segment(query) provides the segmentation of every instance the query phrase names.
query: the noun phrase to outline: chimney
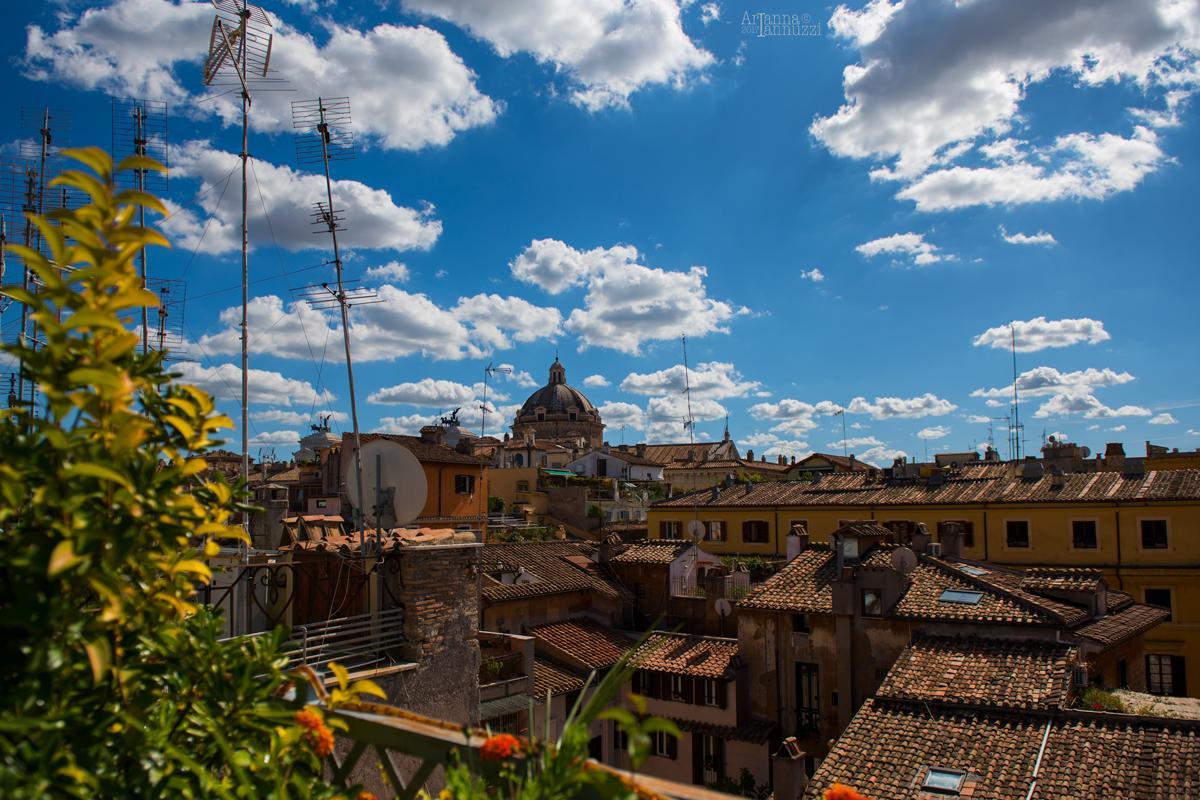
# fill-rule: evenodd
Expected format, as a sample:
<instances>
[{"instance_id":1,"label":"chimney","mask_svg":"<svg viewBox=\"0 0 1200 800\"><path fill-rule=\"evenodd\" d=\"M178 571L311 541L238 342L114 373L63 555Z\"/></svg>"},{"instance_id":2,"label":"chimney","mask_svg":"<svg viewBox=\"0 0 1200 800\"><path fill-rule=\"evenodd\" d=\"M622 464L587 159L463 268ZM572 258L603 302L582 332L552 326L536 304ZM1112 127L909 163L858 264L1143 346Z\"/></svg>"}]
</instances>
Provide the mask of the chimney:
<instances>
[{"instance_id":1,"label":"chimney","mask_svg":"<svg viewBox=\"0 0 1200 800\"><path fill-rule=\"evenodd\" d=\"M796 456L792 455L794 456L791 456L791 464L795 464L797 460Z\"/></svg>"},{"instance_id":2,"label":"chimney","mask_svg":"<svg viewBox=\"0 0 1200 800\"><path fill-rule=\"evenodd\" d=\"M915 552L922 553L926 552L930 537L927 527L923 522L917 522L915 529L911 536L911 544L912 548Z\"/></svg>"},{"instance_id":3,"label":"chimney","mask_svg":"<svg viewBox=\"0 0 1200 800\"><path fill-rule=\"evenodd\" d=\"M635 447L636 454L640 457L645 457L646 451L646 444L642 443L638 443Z\"/></svg>"},{"instance_id":4,"label":"chimney","mask_svg":"<svg viewBox=\"0 0 1200 800\"><path fill-rule=\"evenodd\" d=\"M777 458L777 463L781 465L787 465L787 457L781 453Z\"/></svg>"},{"instance_id":5,"label":"chimney","mask_svg":"<svg viewBox=\"0 0 1200 800\"><path fill-rule=\"evenodd\" d=\"M420 438L423 442L434 444L443 444L445 429L438 425L428 425L422 427L419 432Z\"/></svg>"},{"instance_id":6,"label":"chimney","mask_svg":"<svg viewBox=\"0 0 1200 800\"><path fill-rule=\"evenodd\" d=\"M754 452L752 449L748 449L746 455L746 461L754 461Z\"/></svg>"},{"instance_id":7,"label":"chimney","mask_svg":"<svg viewBox=\"0 0 1200 800\"><path fill-rule=\"evenodd\" d=\"M786 558L789 563L809 547L810 538L808 533L802 525L796 524L791 530L786 538Z\"/></svg>"},{"instance_id":8,"label":"chimney","mask_svg":"<svg viewBox=\"0 0 1200 800\"><path fill-rule=\"evenodd\" d=\"M1122 443L1106 443L1104 459L1105 465L1110 468L1123 468L1125 461L1125 453Z\"/></svg>"},{"instance_id":9,"label":"chimney","mask_svg":"<svg viewBox=\"0 0 1200 800\"><path fill-rule=\"evenodd\" d=\"M961 523L953 522L949 522L941 526L940 539L944 556L948 558L960 558L962 554L962 547L964 536L964 531Z\"/></svg>"}]
</instances>

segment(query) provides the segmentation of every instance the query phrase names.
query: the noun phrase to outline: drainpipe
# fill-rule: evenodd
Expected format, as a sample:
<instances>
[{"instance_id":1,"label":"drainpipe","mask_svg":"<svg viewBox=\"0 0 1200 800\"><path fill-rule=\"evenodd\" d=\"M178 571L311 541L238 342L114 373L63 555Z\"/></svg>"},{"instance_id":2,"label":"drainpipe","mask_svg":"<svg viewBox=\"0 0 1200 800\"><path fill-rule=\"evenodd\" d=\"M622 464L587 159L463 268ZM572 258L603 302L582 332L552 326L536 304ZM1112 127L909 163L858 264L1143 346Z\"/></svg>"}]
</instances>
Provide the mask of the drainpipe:
<instances>
[{"instance_id":1,"label":"drainpipe","mask_svg":"<svg viewBox=\"0 0 1200 800\"><path fill-rule=\"evenodd\" d=\"M989 560L989 538L988 517L988 513L985 507L983 511L983 537L985 553L984 554L984 560L985 562Z\"/></svg>"}]
</instances>

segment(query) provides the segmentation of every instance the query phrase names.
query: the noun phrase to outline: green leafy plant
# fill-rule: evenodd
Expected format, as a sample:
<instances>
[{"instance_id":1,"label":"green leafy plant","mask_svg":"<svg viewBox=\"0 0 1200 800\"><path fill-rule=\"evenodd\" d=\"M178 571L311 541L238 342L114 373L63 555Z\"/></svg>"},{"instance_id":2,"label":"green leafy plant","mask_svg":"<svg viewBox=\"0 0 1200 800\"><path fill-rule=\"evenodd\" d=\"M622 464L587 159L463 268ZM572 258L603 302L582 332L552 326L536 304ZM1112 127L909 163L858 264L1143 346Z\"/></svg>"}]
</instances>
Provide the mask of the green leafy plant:
<instances>
[{"instance_id":1,"label":"green leafy plant","mask_svg":"<svg viewBox=\"0 0 1200 800\"><path fill-rule=\"evenodd\" d=\"M102 150L90 148L66 152L79 164L50 183L86 193L88 205L32 218L48 255L23 247L9 248L36 275L39 291L3 290L26 308L38 331L38 347L22 344L3 348L22 361L24 376L38 385L41 406L0 410L0 661L0 797L328 797L335 792L322 778L322 758L280 694L288 684L279 631L251 639L220 641L220 620L193 602L198 586L211 580L207 559L246 534L232 521L242 490L206 473L203 451L215 445L216 432L231 425L202 390L174 382L159 353L140 354L134 320L158 299L143 288L134 261L142 247L168 245L158 232L135 225L138 206L165 214L162 204L146 192L115 190L113 163ZM116 170L163 168L149 158L124 160Z\"/></svg>"},{"instance_id":2,"label":"green leafy plant","mask_svg":"<svg viewBox=\"0 0 1200 800\"><path fill-rule=\"evenodd\" d=\"M1096 686L1087 686L1078 697L1076 705L1081 708L1092 710L1099 710L1122 713L1127 711L1124 703L1116 694Z\"/></svg>"}]
</instances>

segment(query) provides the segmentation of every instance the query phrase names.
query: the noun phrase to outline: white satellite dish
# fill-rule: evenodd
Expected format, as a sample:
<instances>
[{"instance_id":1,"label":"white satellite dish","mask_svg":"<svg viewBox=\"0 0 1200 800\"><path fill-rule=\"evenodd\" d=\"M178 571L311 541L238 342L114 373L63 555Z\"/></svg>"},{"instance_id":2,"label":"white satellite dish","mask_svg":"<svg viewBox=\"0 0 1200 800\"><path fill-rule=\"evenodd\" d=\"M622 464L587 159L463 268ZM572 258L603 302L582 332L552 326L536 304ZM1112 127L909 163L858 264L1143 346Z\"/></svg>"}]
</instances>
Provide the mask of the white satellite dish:
<instances>
[{"instance_id":1,"label":"white satellite dish","mask_svg":"<svg viewBox=\"0 0 1200 800\"><path fill-rule=\"evenodd\" d=\"M913 551L906 547L899 547L893 551L890 559L892 568L897 572L903 575L908 575L917 565L918 561L916 556Z\"/></svg>"},{"instance_id":2,"label":"white satellite dish","mask_svg":"<svg viewBox=\"0 0 1200 800\"><path fill-rule=\"evenodd\" d=\"M703 538L705 531L705 526L701 521L693 519L687 523L687 531L690 536L695 539Z\"/></svg>"},{"instance_id":3,"label":"white satellite dish","mask_svg":"<svg viewBox=\"0 0 1200 800\"><path fill-rule=\"evenodd\" d=\"M388 529L410 523L419 516L426 502L428 487L424 471L416 457L404 446L391 440L375 439L364 444L361 450L362 484L365 500L359 497L358 482L354 473L354 458L349 458L343 465L343 475L351 503L362 511L369 527Z\"/></svg>"},{"instance_id":4,"label":"white satellite dish","mask_svg":"<svg viewBox=\"0 0 1200 800\"><path fill-rule=\"evenodd\" d=\"M732 606L729 600L725 598L718 598L714 604L716 612L722 618L729 616L732 611Z\"/></svg>"}]
</instances>

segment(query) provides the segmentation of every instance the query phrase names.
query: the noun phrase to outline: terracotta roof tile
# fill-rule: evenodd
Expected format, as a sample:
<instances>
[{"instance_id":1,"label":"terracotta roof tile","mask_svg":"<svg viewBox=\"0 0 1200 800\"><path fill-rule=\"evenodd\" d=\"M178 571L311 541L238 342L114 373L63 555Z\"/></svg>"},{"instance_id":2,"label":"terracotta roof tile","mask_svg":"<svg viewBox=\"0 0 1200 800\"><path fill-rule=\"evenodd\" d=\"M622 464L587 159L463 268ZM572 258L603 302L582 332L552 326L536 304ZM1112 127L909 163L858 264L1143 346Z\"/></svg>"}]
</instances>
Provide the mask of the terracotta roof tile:
<instances>
[{"instance_id":1,"label":"terracotta roof tile","mask_svg":"<svg viewBox=\"0 0 1200 800\"><path fill-rule=\"evenodd\" d=\"M1142 604L1132 604L1122 610L1112 613L1093 622L1078 628L1074 632L1107 646L1119 644L1147 631L1168 619L1170 614L1166 609Z\"/></svg>"},{"instance_id":2,"label":"terracotta roof tile","mask_svg":"<svg viewBox=\"0 0 1200 800\"><path fill-rule=\"evenodd\" d=\"M764 744L770 741L775 730L775 722L756 718L748 718L735 726L726 726L690 719L670 718L682 732L701 733L727 740Z\"/></svg>"},{"instance_id":3,"label":"terracotta roof tile","mask_svg":"<svg viewBox=\"0 0 1200 800\"><path fill-rule=\"evenodd\" d=\"M692 546L690 541L675 539L646 539L637 541L629 542L622 546L618 544L619 551L610 560L621 563L660 564L669 564Z\"/></svg>"},{"instance_id":4,"label":"terracotta roof tile","mask_svg":"<svg viewBox=\"0 0 1200 800\"><path fill-rule=\"evenodd\" d=\"M1052 642L928 636L915 639L900 655L877 692L879 696L901 700L936 701L955 704L992 706L1019 709L1055 709L1065 707L1078 649L1070 645Z\"/></svg>"},{"instance_id":5,"label":"terracotta roof tile","mask_svg":"<svg viewBox=\"0 0 1200 800\"><path fill-rule=\"evenodd\" d=\"M832 584L835 568L833 555L828 547L814 545L805 550L773 576L750 592L738 603L738 607L805 613L832 613Z\"/></svg>"},{"instance_id":6,"label":"terracotta roof tile","mask_svg":"<svg viewBox=\"0 0 1200 800\"><path fill-rule=\"evenodd\" d=\"M754 484L749 491L723 492L714 500L708 490L686 493L655 503L656 508L774 506L833 506L1069 502L1098 502L1160 500L1200 500L1200 470L1149 471L1145 475L1127 476L1117 473L1081 473L1064 476L1062 487L1055 488L1053 477L1048 475L1035 480L1026 480L1014 474L1014 467L1007 463L970 465L944 473L940 482L931 483L918 479L888 481L871 473L838 473L823 475L819 481L777 481Z\"/></svg>"},{"instance_id":7,"label":"terracotta roof tile","mask_svg":"<svg viewBox=\"0 0 1200 800\"><path fill-rule=\"evenodd\" d=\"M535 658L534 663L533 695L536 701L543 703L548 693L554 696L565 694L582 688L585 683L585 679L573 672L546 659Z\"/></svg>"},{"instance_id":8,"label":"terracotta roof tile","mask_svg":"<svg viewBox=\"0 0 1200 800\"><path fill-rule=\"evenodd\" d=\"M635 644L635 640L621 632L582 618L536 626L530 629L529 633L538 639L570 655L592 669L603 669L613 665Z\"/></svg>"},{"instance_id":9,"label":"terracotta roof tile","mask_svg":"<svg viewBox=\"0 0 1200 800\"><path fill-rule=\"evenodd\" d=\"M738 654L738 639L721 638L659 632L651 634L638 650L634 657L639 669L678 675L715 678L725 676L731 668L731 664Z\"/></svg>"},{"instance_id":10,"label":"terracotta roof tile","mask_svg":"<svg viewBox=\"0 0 1200 800\"><path fill-rule=\"evenodd\" d=\"M481 549L481 568L484 573L482 591L485 601L497 602L509 599L543 596L569 592L592 591L608 597L623 597L629 594L601 570L584 568L575 563L578 557L591 555L592 547L586 543L567 541L535 541L537 542L487 543ZM522 567L536 579L531 582L520 584L505 584L494 576L502 572L515 572Z\"/></svg>"},{"instance_id":11,"label":"terracotta roof tile","mask_svg":"<svg viewBox=\"0 0 1200 800\"><path fill-rule=\"evenodd\" d=\"M1034 591L1096 591L1103 580L1103 574L1100 570L1069 567L1041 567L1026 570L1021 583L1022 587Z\"/></svg>"},{"instance_id":12,"label":"terracotta roof tile","mask_svg":"<svg viewBox=\"0 0 1200 800\"><path fill-rule=\"evenodd\" d=\"M676 461L690 461L689 452L694 453L697 458L704 452L711 458L716 457L724 458L735 457L738 453L732 442L723 441L711 443L652 444L647 446L645 452L646 457L650 460L666 466Z\"/></svg>"},{"instance_id":13,"label":"terracotta roof tile","mask_svg":"<svg viewBox=\"0 0 1200 800\"><path fill-rule=\"evenodd\" d=\"M421 437L378 433L361 433L361 440L364 444L377 439L384 439L396 442L409 449L418 460L424 462L468 464L477 467L486 462L485 459L465 453L461 453L448 446L424 441ZM346 433L343 436L342 446L347 453L352 447L352 434Z\"/></svg>"}]
</instances>

